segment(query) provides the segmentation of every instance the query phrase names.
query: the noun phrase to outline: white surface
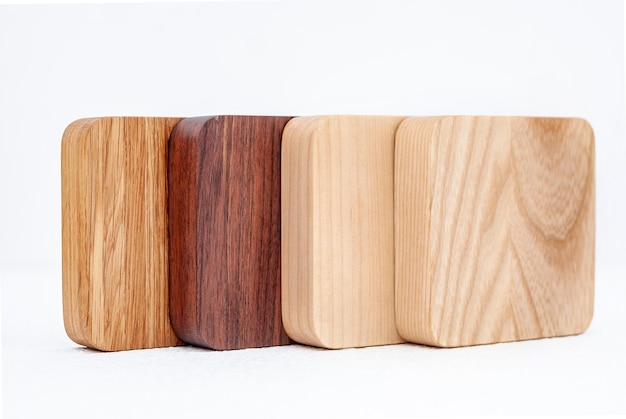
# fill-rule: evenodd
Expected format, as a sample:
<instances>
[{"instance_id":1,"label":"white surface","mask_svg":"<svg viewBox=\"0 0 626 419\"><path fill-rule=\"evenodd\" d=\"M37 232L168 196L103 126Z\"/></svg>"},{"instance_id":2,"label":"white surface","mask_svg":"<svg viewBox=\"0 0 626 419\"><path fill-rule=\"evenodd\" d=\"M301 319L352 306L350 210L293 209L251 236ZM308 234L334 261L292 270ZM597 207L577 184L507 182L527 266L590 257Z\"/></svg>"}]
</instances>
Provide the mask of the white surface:
<instances>
[{"instance_id":1,"label":"white surface","mask_svg":"<svg viewBox=\"0 0 626 419\"><path fill-rule=\"evenodd\" d=\"M252 415L373 416L626 413L625 315L626 160L623 7L622 1L496 1L480 0L374 4L245 4L0 6L0 271L2 307L3 408L6 417L116 417L148 412L159 418L214 411ZM107 354L80 349L66 338L62 327L60 264L60 141L63 130L74 119L91 116L126 115L191 116L229 113L301 115L343 113L429 115L466 114L580 116L590 120L596 135L597 195L597 310L590 331L577 337L449 350L407 345L327 352L299 346L219 353L191 348L164 349Z\"/></svg>"},{"instance_id":2,"label":"white surface","mask_svg":"<svg viewBox=\"0 0 626 419\"><path fill-rule=\"evenodd\" d=\"M5 295L32 295L32 303L49 309L49 317L33 316L29 307L17 300L4 299L13 319L5 320L3 340L12 344L4 346L5 417L86 417L103 418L126 417L181 417L185 414L206 417L244 414L248 417L302 417L354 416L381 417L459 415L589 415L626 413L626 342L623 323L626 318L625 283L607 275L600 276L597 288L597 311L588 332L578 336L455 349L439 349L409 344L331 351L296 345L292 346L220 352L188 347L105 353L79 348L61 333L62 321L60 307L50 301L59 301L58 276L18 275L2 289ZM34 291L31 283L48 284ZM620 287L608 287L612 281Z\"/></svg>"}]
</instances>

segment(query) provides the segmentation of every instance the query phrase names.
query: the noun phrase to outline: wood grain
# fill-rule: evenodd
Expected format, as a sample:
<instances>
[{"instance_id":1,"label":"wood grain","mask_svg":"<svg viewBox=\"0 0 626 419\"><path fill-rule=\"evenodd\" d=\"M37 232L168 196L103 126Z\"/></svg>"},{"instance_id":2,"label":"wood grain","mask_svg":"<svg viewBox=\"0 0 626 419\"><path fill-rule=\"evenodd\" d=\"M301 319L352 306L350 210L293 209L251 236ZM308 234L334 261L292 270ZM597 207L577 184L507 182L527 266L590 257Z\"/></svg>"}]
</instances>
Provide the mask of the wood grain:
<instances>
[{"instance_id":1,"label":"wood grain","mask_svg":"<svg viewBox=\"0 0 626 419\"><path fill-rule=\"evenodd\" d=\"M322 116L294 118L287 125L283 134L282 173L282 250L283 318L287 332L297 342L328 348L357 347L397 343L402 341L395 328L394 313L393 165L395 132L402 117Z\"/></svg>"},{"instance_id":2,"label":"wood grain","mask_svg":"<svg viewBox=\"0 0 626 419\"><path fill-rule=\"evenodd\" d=\"M280 152L282 131L290 117L240 116L186 118L176 126L171 136L169 156L169 206L171 317L177 335L188 343L222 350L290 344L290 340L283 329L280 307Z\"/></svg>"},{"instance_id":3,"label":"wood grain","mask_svg":"<svg viewBox=\"0 0 626 419\"><path fill-rule=\"evenodd\" d=\"M593 314L595 221L594 138L590 125L582 119L503 117L439 117L435 118L407 118L398 129L396 141L395 192L396 214L396 318L399 332L406 340L431 345L449 347L548 337L581 333L588 327Z\"/></svg>"},{"instance_id":4,"label":"wood grain","mask_svg":"<svg viewBox=\"0 0 626 419\"><path fill-rule=\"evenodd\" d=\"M107 351L173 346L180 343L170 325L168 313L167 202L166 178L167 139L178 118L109 117L78 120L67 127L62 140L62 228L63 306L65 328L70 338L81 345Z\"/></svg>"}]
</instances>

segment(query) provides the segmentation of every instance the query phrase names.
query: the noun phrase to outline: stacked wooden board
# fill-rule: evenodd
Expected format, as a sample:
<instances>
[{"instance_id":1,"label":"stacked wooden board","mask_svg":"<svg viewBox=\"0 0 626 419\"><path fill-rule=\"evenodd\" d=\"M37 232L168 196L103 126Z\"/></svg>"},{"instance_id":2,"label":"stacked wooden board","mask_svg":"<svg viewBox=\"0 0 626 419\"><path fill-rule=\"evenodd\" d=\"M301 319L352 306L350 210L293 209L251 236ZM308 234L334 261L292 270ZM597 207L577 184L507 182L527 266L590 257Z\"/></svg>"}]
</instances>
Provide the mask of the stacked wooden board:
<instances>
[{"instance_id":1,"label":"stacked wooden board","mask_svg":"<svg viewBox=\"0 0 626 419\"><path fill-rule=\"evenodd\" d=\"M65 327L70 338L81 345L107 351L173 346L185 343L221 350L303 343L328 349L392 344L406 341L435 346L452 347L577 334L587 329L593 315L595 220L594 135L588 122L575 118L487 117L323 116L319 117L229 116L189 118L108 117L79 120L67 127L62 140L63 300Z\"/></svg>"}]
</instances>

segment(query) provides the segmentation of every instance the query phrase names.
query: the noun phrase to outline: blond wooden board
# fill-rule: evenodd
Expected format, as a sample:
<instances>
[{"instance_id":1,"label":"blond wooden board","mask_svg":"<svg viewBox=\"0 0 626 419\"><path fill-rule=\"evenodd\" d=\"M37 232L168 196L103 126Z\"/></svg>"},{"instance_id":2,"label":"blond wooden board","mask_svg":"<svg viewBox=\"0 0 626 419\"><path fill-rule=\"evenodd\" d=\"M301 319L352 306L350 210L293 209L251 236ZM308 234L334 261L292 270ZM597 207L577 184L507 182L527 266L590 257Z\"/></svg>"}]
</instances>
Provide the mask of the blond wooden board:
<instances>
[{"instance_id":1,"label":"blond wooden board","mask_svg":"<svg viewBox=\"0 0 626 419\"><path fill-rule=\"evenodd\" d=\"M395 328L394 310L393 176L394 136L402 117L323 116L294 118L287 124L283 136L281 176L282 226L282 310L285 329L292 339L302 343L329 348L356 347L397 343L402 341Z\"/></svg>"},{"instance_id":2,"label":"blond wooden board","mask_svg":"<svg viewBox=\"0 0 626 419\"><path fill-rule=\"evenodd\" d=\"M62 243L63 269L63 307L65 328L70 338L79 344L106 351L172 346L179 343L170 326L168 308L168 275L166 161L168 136L179 118L145 118L113 117L78 120L67 127L62 140Z\"/></svg>"},{"instance_id":3,"label":"blond wooden board","mask_svg":"<svg viewBox=\"0 0 626 419\"><path fill-rule=\"evenodd\" d=\"M435 118L409 118L403 121L396 135L395 193L396 216L396 319L399 332L407 340L430 345L451 347L582 333L592 319L594 287L594 201L594 136L589 124L580 119L501 117L440 117Z\"/></svg>"}]
</instances>

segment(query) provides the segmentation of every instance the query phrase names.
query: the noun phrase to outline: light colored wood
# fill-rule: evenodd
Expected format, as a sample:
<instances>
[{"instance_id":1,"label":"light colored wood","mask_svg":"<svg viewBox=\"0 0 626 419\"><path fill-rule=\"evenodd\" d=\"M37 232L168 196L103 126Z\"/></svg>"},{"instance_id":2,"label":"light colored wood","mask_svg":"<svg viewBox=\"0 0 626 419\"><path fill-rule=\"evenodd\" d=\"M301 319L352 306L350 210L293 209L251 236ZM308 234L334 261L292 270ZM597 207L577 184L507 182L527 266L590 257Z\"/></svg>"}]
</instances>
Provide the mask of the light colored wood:
<instances>
[{"instance_id":1,"label":"light colored wood","mask_svg":"<svg viewBox=\"0 0 626 419\"><path fill-rule=\"evenodd\" d=\"M167 196L166 181L168 136L179 118L148 118L111 117L79 120L67 127L62 140L62 213L63 307L65 328L70 338L81 345L108 351L171 346L180 344L169 323L168 300Z\"/></svg>"},{"instance_id":2,"label":"light colored wood","mask_svg":"<svg viewBox=\"0 0 626 419\"><path fill-rule=\"evenodd\" d=\"M434 118L408 118L401 124L396 137L395 193L396 213L396 319L399 332L406 340L431 345L449 347L548 337L581 333L588 327L593 314L595 220L594 139L591 127L582 119L504 117L438 117Z\"/></svg>"},{"instance_id":3,"label":"light colored wood","mask_svg":"<svg viewBox=\"0 0 626 419\"><path fill-rule=\"evenodd\" d=\"M329 348L358 347L402 342L395 328L394 305L393 165L395 132L402 117L322 116L294 118L287 124L283 133L282 164L282 310L285 329L292 339L305 344Z\"/></svg>"}]
</instances>

